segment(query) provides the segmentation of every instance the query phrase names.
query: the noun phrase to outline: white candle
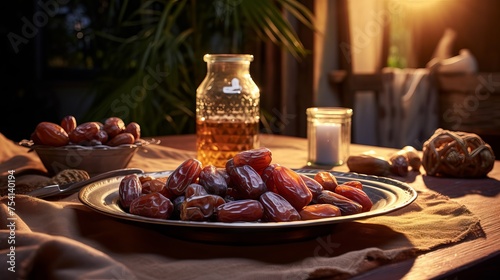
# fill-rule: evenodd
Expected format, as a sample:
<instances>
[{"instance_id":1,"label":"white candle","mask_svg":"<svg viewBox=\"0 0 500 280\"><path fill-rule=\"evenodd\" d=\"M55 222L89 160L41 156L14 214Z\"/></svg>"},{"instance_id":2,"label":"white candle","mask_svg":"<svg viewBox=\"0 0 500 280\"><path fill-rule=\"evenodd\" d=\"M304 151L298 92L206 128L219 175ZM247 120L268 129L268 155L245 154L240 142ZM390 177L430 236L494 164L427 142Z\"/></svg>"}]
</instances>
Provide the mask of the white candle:
<instances>
[{"instance_id":1,"label":"white candle","mask_svg":"<svg viewBox=\"0 0 500 280\"><path fill-rule=\"evenodd\" d=\"M341 125L334 123L319 123L315 125L316 131L316 162L324 164L337 164L341 159Z\"/></svg>"}]
</instances>

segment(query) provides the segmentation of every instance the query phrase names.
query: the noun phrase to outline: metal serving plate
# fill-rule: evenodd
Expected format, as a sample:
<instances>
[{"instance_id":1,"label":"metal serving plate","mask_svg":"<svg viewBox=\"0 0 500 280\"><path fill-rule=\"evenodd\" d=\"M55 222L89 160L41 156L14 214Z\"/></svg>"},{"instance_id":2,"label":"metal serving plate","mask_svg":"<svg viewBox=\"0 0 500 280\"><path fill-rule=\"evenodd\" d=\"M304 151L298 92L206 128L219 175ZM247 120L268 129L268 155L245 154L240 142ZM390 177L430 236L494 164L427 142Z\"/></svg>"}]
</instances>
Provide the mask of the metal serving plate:
<instances>
[{"instance_id":1,"label":"metal serving plate","mask_svg":"<svg viewBox=\"0 0 500 280\"><path fill-rule=\"evenodd\" d=\"M123 176L110 178L89 184L81 189L79 193L79 198L81 202L97 212L128 222L140 223L144 226L153 228L173 237L195 241L234 244L255 244L287 242L317 237L332 232L334 226L339 223L368 218L386 214L405 207L413 202L417 196L417 192L407 184L393 179L352 173L331 172L340 183L353 180L358 180L363 184L364 190L373 202L373 206L370 211L352 215L320 219L288 222L238 222L234 223L212 222L201 222L159 219L144 217L127 213L118 205L118 187ZM158 178L168 176L173 171L162 171L164 172L144 173L144 175ZM313 177L319 170L304 169L295 171Z\"/></svg>"}]
</instances>

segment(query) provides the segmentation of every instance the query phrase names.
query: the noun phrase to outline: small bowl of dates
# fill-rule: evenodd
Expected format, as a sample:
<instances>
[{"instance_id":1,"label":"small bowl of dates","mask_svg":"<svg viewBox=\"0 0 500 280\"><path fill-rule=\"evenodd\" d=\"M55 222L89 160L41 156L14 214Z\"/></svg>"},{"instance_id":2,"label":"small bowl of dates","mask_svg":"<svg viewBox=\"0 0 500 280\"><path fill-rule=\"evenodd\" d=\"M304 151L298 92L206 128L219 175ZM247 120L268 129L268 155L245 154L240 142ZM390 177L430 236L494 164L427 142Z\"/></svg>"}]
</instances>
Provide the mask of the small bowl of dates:
<instances>
[{"instance_id":1,"label":"small bowl of dates","mask_svg":"<svg viewBox=\"0 0 500 280\"><path fill-rule=\"evenodd\" d=\"M49 173L54 174L66 169L78 169L87 171L91 176L108 171L126 167L139 147L147 145L151 142L141 139L139 123L131 122L126 125L120 117L109 117L103 122L86 122L78 124L74 116L67 116L62 119L60 124L49 122L40 122L36 127L29 140L23 140L18 144L30 148L30 151L35 151Z\"/></svg>"}]
</instances>

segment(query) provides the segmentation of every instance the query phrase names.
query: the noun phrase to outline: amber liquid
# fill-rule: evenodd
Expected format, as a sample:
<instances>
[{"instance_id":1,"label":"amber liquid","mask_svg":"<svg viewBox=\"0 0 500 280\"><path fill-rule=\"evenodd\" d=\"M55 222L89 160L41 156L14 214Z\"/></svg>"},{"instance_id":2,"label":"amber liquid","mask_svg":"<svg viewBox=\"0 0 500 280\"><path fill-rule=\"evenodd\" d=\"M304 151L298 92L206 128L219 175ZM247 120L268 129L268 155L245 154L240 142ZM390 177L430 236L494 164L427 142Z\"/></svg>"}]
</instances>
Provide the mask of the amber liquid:
<instances>
[{"instance_id":1,"label":"amber liquid","mask_svg":"<svg viewBox=\"0 0 500 280\"><path fill-rule=\"evenodd\" d=\"M241 151L258 148L259 144L259 123L229 122L203 121L197 120L197 158L202 162L203 166L211 164L217 167L224 167L228 159L232 158L236 154Z\"/></svg>"}]
</instances>

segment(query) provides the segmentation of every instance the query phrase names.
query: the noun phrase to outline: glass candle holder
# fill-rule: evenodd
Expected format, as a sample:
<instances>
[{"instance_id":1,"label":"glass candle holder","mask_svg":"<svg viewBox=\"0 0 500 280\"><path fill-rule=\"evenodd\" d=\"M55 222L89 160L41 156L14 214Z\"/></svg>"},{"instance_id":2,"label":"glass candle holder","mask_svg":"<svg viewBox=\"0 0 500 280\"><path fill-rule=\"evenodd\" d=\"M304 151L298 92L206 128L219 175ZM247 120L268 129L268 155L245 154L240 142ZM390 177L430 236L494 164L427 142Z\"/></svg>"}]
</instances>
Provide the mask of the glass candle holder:
<instances>
[{"instance_id":1,"label":"glass candle holder","mask_svg":"<svg viewBox=\"0 0 500 280\"><path fill-rule=\"evenodd\" d=\"M314 107L306 109L307 119L308 158L308 166L337 166L345 163L349 155L349 151L351 140L351 126L353 110L348 108L334 107Z\"/></svg>"}]
</instances>

